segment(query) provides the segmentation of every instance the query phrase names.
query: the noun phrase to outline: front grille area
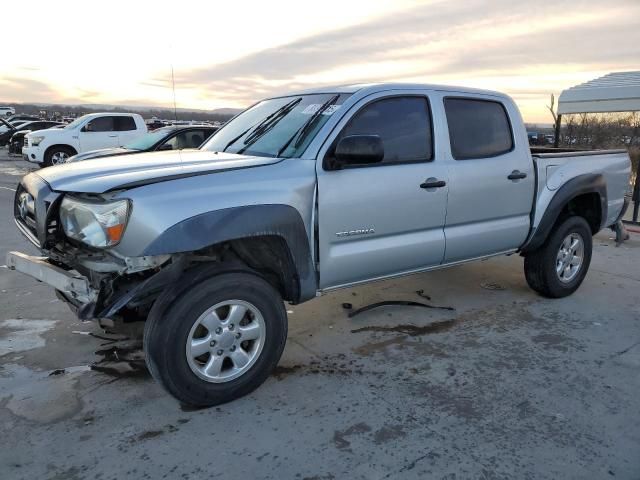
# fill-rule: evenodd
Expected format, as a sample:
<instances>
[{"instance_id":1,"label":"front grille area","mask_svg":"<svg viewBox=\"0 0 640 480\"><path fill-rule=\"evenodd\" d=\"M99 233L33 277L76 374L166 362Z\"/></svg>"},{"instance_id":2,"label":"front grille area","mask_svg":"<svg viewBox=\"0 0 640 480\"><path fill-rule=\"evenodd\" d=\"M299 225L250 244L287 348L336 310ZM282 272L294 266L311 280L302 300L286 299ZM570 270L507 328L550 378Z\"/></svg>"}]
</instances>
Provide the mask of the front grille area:
<instances>
[{"instance_id":1,"label":"front grille area","mask_svg":"<svg viewBox=\"0 0 640 480\"><path fill-rule=\"evenodd\" d=\"M24 139L24 143L23 141L24 147L28 147L28 139L25 135Z\"/></svg>"},{"instance_id":2,"label":"front grille area","mask_svg":"<svg viewBox=\"0 0 640 480\"><path fill-rule=\"evenodd\" d=\"M22 183L18 185L14 203L14 215L16 222L27 238L38 246L41 246L37 240L37 223L35 199L31 193L27 191Z\"/></svg>"},{"instance_id":3,"label":"front grille area","mask_svg":"<svg viewBox=\"0 0 640 480\"><path fill-rule=\"evenodd\" d=\"M55 236L56 224L53 207L57 205L56 199L60 198L60 194L54 192L44 180L36 174L32 173L24 177L17 189L14 202L14 216L16 224L21 231L32 243L41 248L47 248L48 241Z\"/></svg>"}]
</instances>

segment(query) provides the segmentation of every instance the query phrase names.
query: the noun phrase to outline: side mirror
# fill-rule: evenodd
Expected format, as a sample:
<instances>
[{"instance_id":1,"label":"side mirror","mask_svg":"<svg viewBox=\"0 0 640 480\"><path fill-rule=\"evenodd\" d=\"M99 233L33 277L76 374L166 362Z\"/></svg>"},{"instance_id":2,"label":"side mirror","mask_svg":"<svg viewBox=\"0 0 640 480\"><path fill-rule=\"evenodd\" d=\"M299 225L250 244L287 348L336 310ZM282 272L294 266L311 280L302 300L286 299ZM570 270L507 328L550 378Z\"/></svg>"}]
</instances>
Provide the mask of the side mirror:
<instances>
[{"instance_id":1,"label":"side mirror","mask_svg":"<svg viewBox=\"0 0 640 480\"><path fill-rule=\"evenodd\" d=\"M157 151L162 151L173 150L173 148L171 144L166 143L161 145L157 148Z\"/></svg>"},{"instance_id":2,"label":"side mirror","mask_svg":"<svg viewBox=\"0 0 640 480\"><path fill-rule=\"evenodd\" d=\"M338 169L343 165L360 165L378 163L382 161L384 157L384 148L382 140L379 135L350 135L342 138L337 145L335 151L335 157Z\"/></svg>"},{"instance_id":3,"label":"side mirror","mask_svg":"<svg viewBox=\"0 0 640 480\"><path fill-rule=\"evenodd\" d=\"M81 131L85 132L89 132L93 131L93 126L91 122L89 122L83 127Z\"/></svg>"}]
</instances>

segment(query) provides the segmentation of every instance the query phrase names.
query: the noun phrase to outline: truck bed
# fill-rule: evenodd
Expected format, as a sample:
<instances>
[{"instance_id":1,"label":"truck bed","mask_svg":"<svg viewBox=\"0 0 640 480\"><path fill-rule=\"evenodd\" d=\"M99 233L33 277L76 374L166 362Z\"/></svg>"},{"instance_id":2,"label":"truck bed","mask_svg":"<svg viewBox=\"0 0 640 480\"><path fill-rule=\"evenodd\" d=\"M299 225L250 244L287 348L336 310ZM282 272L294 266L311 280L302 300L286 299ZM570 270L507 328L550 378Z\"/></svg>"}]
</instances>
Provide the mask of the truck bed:
<instances>
[{"instance_id":1,"label":"truck bed","mask_svg":"<svg viewBox=\"0 0 640 480\"><path fill-rule=\"evenodd\" d=\"M630 159L627 151L623 149L601 150L586 150L567 148L531 147L531 153L536 168L537 180L536 204L534 209L533 228L537 227L543 214L557 190L567 182L581 175L601 174L606 182L607 198L607 210L606 217L603 221L603 226L609 226L615 223L622 211L625 199L623 194L630 189L629 181L631 169Z\"/></svg>"}]
</instances>

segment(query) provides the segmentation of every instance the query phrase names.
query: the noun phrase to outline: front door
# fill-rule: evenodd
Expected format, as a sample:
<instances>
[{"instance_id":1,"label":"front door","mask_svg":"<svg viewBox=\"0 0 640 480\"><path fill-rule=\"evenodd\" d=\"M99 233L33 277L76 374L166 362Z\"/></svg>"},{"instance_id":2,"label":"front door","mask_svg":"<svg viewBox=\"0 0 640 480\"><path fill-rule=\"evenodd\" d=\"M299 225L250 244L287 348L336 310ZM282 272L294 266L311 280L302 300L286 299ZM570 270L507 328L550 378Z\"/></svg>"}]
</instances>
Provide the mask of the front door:
<instances>
[{"instance_id":1,"label":"front door","mask_svg":"<svg viewBox=\"0 0 640 480\"><path fill-rule=\"evenodd\" d=\"M353 108L354 113L341 120L324 159L331 156L336 143L344 136L361 134L381 136L384 148L384 160L378 164L345 167L339 170L329 170L326 160L317 162L318 190L319 249L320 289L330 288L422 269L442 263L445 248L444 227L447 198L447 168L434 154L431 114L428 97L422 94L396 95L385 93L364 99Z\"/></svg>"},{"instance_id":2,"label":"front door","mask_svg":"<svg viewBox=\"0 0 640 480\"><path fill-rule=\"evenodd\" d=\"M108 116L97 117L89 121L81 130L79 137L80 148L82 152L99 149L114 147L119 146L118 133L115 126L114 117Z\"/></svg>"},{"instance_id":3,"label":"front door","mask_svg":"<svg viewBox=\"0 0 640 480\"><path fill-rule=\"evenodd\" d=\"M121 146L125 146L131 142L131 141L145 133L141 130L137 128L134 118L130 116L114 116L115 129L118 135L118 140L117 145Z\"/></svg>"}]
</instances>

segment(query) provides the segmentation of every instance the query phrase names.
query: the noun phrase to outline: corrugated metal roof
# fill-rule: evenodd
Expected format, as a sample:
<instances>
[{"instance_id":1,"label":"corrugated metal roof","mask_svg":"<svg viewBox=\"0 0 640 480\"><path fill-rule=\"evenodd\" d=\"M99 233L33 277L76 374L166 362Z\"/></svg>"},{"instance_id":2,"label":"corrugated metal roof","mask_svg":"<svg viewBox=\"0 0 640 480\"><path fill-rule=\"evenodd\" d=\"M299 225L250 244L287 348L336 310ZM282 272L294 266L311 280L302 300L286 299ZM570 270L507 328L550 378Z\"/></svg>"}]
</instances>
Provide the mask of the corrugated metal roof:
<instances>
[{"instance_id":1,"label":"corrugated metal roof","mask_svg":"<svg viewBox=\"0 0 640 480\"><path fill-rule=\"evenodd\" d=\"M640 111L640 71L611 73L565 90L561 93L558 103L558 114L583 113L613 112Z\"/></svg>"}]
</instances>

